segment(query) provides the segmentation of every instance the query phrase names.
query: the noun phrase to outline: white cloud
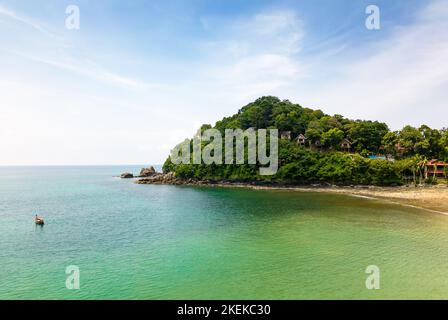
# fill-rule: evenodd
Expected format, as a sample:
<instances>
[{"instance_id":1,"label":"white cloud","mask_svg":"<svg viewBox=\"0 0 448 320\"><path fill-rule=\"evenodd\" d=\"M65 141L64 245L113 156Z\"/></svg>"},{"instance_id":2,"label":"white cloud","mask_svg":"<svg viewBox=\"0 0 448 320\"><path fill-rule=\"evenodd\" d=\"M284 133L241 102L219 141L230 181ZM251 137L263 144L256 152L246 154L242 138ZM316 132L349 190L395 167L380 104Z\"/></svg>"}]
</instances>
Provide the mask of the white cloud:
<instances>
[{"instance_id":1,"label":"white cloud","mask_svg":"<svg viewBox=\"0 0 448 320\"><path fill-rule=\"evenodd\" d=\"M300 50L304 39L303 24L297 15L288 11L271 14L258 14L249 19L229 25L230 35L226 38L216 40L209 44L215 51L228 53L204 68L204 92L215 97L209 98L220 108L233 104L236 108L262 95L273 94L314 108L318 107L329 113L338 113L354 118L379 120L387 122L395 130L407 124L419 125L425 123L435 127L447 126L448 112L446 105L448 96L448 32L448 1L433 1L415 16L413 22L400 26L396 25L393 30L371 31L386 34L376 42L362 43L356 48L345 43L347 32L337 41L332 38L330 47L326 44L313 56L301 55ZM213 28L212 24L208 23L208 29Z\"/></svg>"},{"instance_id":2,"label":"white cloud","mask_svg":"<svg viewBox=\"0 0 448 320\"><path fill-rule=\"evenodd\" d=\"M360 43L358 48L351 47L343 38L333 37L315 50L319 53L309 57L303 49L306 38L303 23L298 14L291 11L263 12L218 26L213 19L201 19L205 30L210 33L209 42L200 44L204 51L200 61L184 64L182 72L176 75L171 58L161 59L160 70L171 67L167 86L150 80L155 76L126 68L127 64L107 68L107 61L120 61L131 56L125 49L117 48L106 61L95 54L93 43L82 48L49 38L42 27L33 20L0 8L0 15L29 27L23 35L22 47L17 47L14 42L2 43L2 48L17 55L0 61L2 72L0 76L0 104L3 123L0 132L0 149L5 151L0 163L52 164L89 163L115 163L162 162L173 145L194 133L200 123L213 123L222 117L231 115L243 105L263 95L271 94L312 107L320 107L330 113L337 113L356 118L384 120L396 128L408 122L419 124L423 122L441 127L447 118L448 40L448 8L446 2L435 2L419 14L415 22L408 26L396 27L388 37L376 43ZM38 41L43 44L36 49L25 40L34 39L36 34L33 30L41 30ZM140 64L147 70L151 70L144 62L147 57L142 55ZM78 77L65 76L73 74L81 76L81 84ZM84 45L90 42L83 38ZM91 61L102 61L101 65Z\"/></svg>"},{"instance_id":3,"label":"white cloud","mask_svg":"<svg viewBox=\"0 0 448 320\"><path fill-rule=\"evenodd\" d=\"M255 15L252 19L247 22L243 22L236 26L241 32L247 36L246 40L260 42L255 45L258 51L262 50L264 51L277 52L287 54L294 54L300 51L301 45L301 41L304 35L302 22L293 11L280 11L279 12L267 13L262 13Z\"/></svg>"},{"instance_id":4,"label":"white cloud","mask_svg":"<svg viewBox=\"0 0 448 320\"><path fill-rule=\"evenodd\" d=\"M235 103L243 103L263 95L280 93L284 89L293 85L304 73L304 69L292 58L284 55L272 54L262 54L245 57L231 64L208 68L206 76L210 81L208 84L204 84L205 87L212 86L211 90L225 101L228 99L236 99Z\"/></svg>"},{"instance_id":5,"label":"white cloud","mask_svg":"<svg viewBox=\"0 0 448 320\"><path fill-rule=\"evenodd\" d=\"M434 20L441 20L445 19L448 15L448 6L446 1L444 0L436 0L434 1L424 8L422 14L420 15L420 19L429 21Z\"/></svg>"},{"instance_id":6,"label":"white cloud","mask_svg":"<svg viewBox=\"0 0 448 320\"><path fill-rule=\"evenodd\" d=\"M239 20L230 22L225 25L226 33L206 43L204 47L210 60L204 62L203 70L199 75L199 84L208 89L204 91L214 96L210 98L219 109L227 108L216 100L234 103L233 108L238 108L242 104L263 95L272 94L278 94L297 83L297 81L305 75L305 66L297 60L297 54L301 48L304 35L303 24L295 12L289 11L276 11L278 12L261 13ZM207 30L213 30L213 25L207 21Z\"/></svg>"},{"instance_id":7,"label":"white cloud","mask_svg":"<svg viewBox=\"0 0 448 320\"><path fill-rule=\"evenodd\" d=\"M226 30L224 34L219 36L219 39L208 42L206 46L216 54L223 52L237 58L255 54L272 54L293 55L300 51L304 35L303 24L297 14L291 11L279 11L275 12L263 13L256 14L251 17L226 23L224 26L219 27ZM212 26L207 22L207 30L212 30ZM208 21L207 18L200 21Z\"/></svg>"},{"instance_id":8,"label":"white cloud","mask_svg":"<svg viewBox=\"0 0 448 320\"><path fill-rule=\"evenodd\" d=\"M415 125L425 123L437 127L447 126L448 110L446 103L448 95L448 32L448 2L434 2L419 14L412 25L397 27L387 39L369 45L364 50L364 57L357 60L342 63L331 81L323 81L318 88L313 88L308 92L304 92L306 99L305 103L314 106L318 105L328 112L339 113L358 118L384 120L396 129L408 123ZM318 76L319 69L312 76Z\"/></svg>"},{"instance_id":9,"label":"white cloud","mask_svg":"<svg viewBox=\"0 0 448 320\"><path fill-rule=\"evenodd\" d=\"M41 26L40 23L35 22L34 20L24 16L16 14L15 12L4 7L0 5L0 15L3 15L16 21L26 25L40 32L53 37L55 35Z\"/></svg>"},{"instance_id":10,"label":"white cloud","mask_svg":"<svg viewBox=\"0 0 448 320\"><path fill-rule=\"evenodd\" d=\"M14 43L2 43L3 51L29 60L39 64L43 64L105 83L130 89L151 90L156 90L167 87L165 85L154 83L150 83L123 75L100 66L85 55L79 57L79 48L70 44L63 38L49 31L38 23L22 14L18 14L12 10L0 6L0 15L3 15L15 21L33 28L41 33L41 37L39 37L39 47L24 47L17 49ZM37 38L33 34L25 32L23 37L33 41Z\"/></svg>"},{"instance_id":11,"label":"white cloud","mask_svg":"<svg viewBox=\"0 0 448 320\"><path fill-rule=\"evenodd\" d=\"M16 52L17 55L39 63L45 64L53 67L85 76L97 80L112 84L134 89L160 89L166 87L160 84L156 84L148 83L117 74L113 72L98 67L95 63L66 58L62 60L59 58L54 57L50 59L46 59L19 53Z\"/></svg>"},{"instance_id":12,"label":"white cloud","mask_svg":"<svg viewBox=\"0 0 448 320\"><path fill-rule=\"evenodd\" d=\"M296 62L292 59L286 56L273 54L261 54L241 59L235 63L223 68L218 68L215 75L227 81L237 84L241 82L250 83L254 83L275 80L280 80L283 82L288 83L299 75L300 69Z\"/></svg>"}]
</instances>

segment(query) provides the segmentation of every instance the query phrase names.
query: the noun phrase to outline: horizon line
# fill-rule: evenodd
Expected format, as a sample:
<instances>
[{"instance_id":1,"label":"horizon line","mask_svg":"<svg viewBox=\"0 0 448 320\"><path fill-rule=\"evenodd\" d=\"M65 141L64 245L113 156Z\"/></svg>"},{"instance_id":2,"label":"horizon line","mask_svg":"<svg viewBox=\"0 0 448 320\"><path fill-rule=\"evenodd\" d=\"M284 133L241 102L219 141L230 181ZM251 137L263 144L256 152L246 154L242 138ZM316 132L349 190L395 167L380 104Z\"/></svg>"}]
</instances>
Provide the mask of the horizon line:
<instances>
[{"instance_id":1,"label":"horizon line","mask_svg":"<svg viewBox=\"0 0 448 320\"><path fill-rule=\"evenodd\" d=\"M0 167L79 167L100 166L104 166L102 167L111 166L161 166L164 164L0 164Z\"/></svg>"}]
</instances>

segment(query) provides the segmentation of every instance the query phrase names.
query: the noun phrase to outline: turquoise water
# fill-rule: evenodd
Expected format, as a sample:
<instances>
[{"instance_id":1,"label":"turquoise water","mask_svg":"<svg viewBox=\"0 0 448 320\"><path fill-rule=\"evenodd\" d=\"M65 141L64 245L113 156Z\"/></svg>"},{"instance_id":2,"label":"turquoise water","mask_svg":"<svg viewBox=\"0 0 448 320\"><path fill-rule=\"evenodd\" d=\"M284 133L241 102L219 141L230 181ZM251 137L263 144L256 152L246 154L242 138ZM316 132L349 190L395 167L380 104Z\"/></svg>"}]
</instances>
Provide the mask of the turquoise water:
<instances>
[{"instance_id":1,"label":"turquoise water","mask_svg":"<svg viewBox=\"0 0 448 320\"><path fill-rule=\"evenodd\" d=\"M142 185L112 177L124 171L138 172L139 167L0 167L0 299L254 299L369 298L448 298L448 217L368 199L326 194L222 188ZM367 265L377 265L380 270L380 290L367 290L365 286ZM68 290L65 286L66 277L65 270L71 264L80 268L80 290ZM44 227L35 226L32 219L36 211L47 219Z\"/></svg>"}]
</instances>

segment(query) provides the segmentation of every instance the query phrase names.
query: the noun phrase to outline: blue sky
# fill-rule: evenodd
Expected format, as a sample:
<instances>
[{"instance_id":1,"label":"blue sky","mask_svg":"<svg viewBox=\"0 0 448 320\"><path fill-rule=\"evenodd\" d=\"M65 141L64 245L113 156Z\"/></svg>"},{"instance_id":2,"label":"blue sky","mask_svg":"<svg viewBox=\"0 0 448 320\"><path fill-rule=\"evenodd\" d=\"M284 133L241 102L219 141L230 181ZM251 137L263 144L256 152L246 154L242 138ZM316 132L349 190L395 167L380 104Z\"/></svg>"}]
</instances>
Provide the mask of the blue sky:
<instances>
[{"instance_id":1,"label":"blue sky","mask_svg":"<svg viewBox=\"0 0 448 320\"><path fill-rule=\"evenodd\" d=\"M263 95L273 95L333 114L337 113L353 118L382 120L396 130L406 124L419 125L423 123L439 128L447 126L448 64L448 0L423 1L415 0L376 1L332 0L272 1L256 0L234 1L228 0L176 1L64 1L58 0L32 1L0 1L0 151L0 165L67 164L128 164L161 163L176 143L193 134L201 123L210 123L234 113L242 106ZM365 8L370 4L378 5L381 15L381 30L367 30L365 26ZM73 4L79 6L81 15L80 30L65 29L66 7Z\"/></svg>"}]
</instances>

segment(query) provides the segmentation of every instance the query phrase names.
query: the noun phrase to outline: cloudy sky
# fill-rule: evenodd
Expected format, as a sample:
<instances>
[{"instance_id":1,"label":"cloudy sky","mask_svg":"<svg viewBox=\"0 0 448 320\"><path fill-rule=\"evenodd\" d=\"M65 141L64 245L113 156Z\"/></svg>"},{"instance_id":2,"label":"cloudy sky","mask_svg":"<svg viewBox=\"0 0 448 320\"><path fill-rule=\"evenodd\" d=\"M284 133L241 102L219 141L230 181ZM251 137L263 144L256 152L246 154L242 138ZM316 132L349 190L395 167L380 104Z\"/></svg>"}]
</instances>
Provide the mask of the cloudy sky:
<instances>
[{"instance_id":1,"label":"cloudy sky","mask_svg":"<svg viewBox=\"0 0 448 320\"><path fill-rule=\"evenodd\" d=\"M256 0L235 1L231 0L119 1L112 0L78 1L51 0L17 1L0 0L0 165L137 164L161 164L173 145L194 133L201 123L210 123L234 113L242 106L263 95L272 95L332 114L336 113L357 119L373 119L387 122L393 130L406 124L419 125L423 123L439 128L448 126L448 0L379 0L375 1L333 0L272 1ZM369 30L365 27L366 7L370 4L378 5L381 15L381 30ZM73 4L80 8L80 30L69 30L65 27L66 7Z\"/></svg>"}]
</instances>

